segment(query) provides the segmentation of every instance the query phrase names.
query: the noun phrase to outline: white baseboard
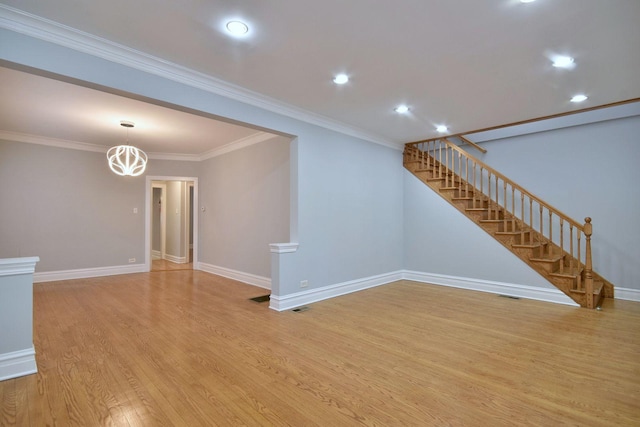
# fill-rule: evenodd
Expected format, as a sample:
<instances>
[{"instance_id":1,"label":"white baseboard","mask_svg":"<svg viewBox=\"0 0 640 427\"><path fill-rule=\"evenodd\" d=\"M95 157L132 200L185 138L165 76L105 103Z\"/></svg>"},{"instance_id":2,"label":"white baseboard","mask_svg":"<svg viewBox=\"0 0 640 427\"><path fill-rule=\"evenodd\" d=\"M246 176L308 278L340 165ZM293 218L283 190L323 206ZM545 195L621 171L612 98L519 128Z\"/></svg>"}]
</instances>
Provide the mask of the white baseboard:
<instances>
[{"instance_id":1,"label":"white baseboard","mask_svg":"<svg viewBox=\"0 0 640 427\"><path fill-rule=\"evenodd\" d=\"M251 274L230 269L201 262L196 265L196 269L213 274L229 278L248 284L270 290L271 288L271 279L266 277Z\"/></svg>"},{"instance_id":2,"label":"white baseboard","mask_svg":"<svg viewBox=\"0 0 640 427\"><path fill-rule=\"evenodd\" d=\"M37 373L37 368L35 356L35 350L33 346L31 348L7 353L0 354L0 381L6 380L32 374Z\"/></svg>"},{"instance_id":3,"label":"white baseboard","mask_svg":"<svg viewBox=\"0 0 640 427\"><path fill-rule=\"evenodd\" d=\"M157 260L161 259L161 251L157 250L152 250L151 252L151 256L152 260Z\"/></svg>"},{"instance_id":4,"label":"white baseboard","mask_svg":"<svg viewBox=\"0 0 640 427\"><path fill-rule=\"evenodd\" d=\"M87 278L136 273L146 272L146 268L145 264L134 264L130 265L103 267L82 269L66 270L46 272L38 272L34 273L34 283Z\"/></svg>"},{"instance_id":5,"label":"white baseboard","mask_svg":"<svg viewBox=\"0 0 640 427\"><path fill-rule=\"evenodd\" d=\"M396 272L388 273L322 287L317 289L312 289L283 296L271 295L270 302L270 308L279 311L283 311L288 310L308 304L335 297L382 285L403 279L401 270Z\"/></svg>"},{"instance_id":6,"label":"white baseboard","mask_svg":"<svg viewBox=\"0 0 640 427\"><path fill-rule=\"evenodd\" d=\"M635 289L615 287L614 292L615 299L628 300L633 301L640 302L640 290Z\"/></svg>"},{"instance_id":7,"label":"white baseboard","mask_svg":"<svg viewBox=\"0 0 640 427\"><path fill-rule=\"evenodd\" d=\"M502 295L543 301L574 306L580 306L558 289L536 287L483 280L470 278L451 276L429 273L410 271L404 270L402 279L437 285L447 286L464 289L492 293Z\"/></svg>"},{"instance_id":8,"label":"white baseboard","mask_svg":"<svg viewBox=\"0 0 640 427\"><path fill-rule=\"evenodd\" d=\"M182 264L183 263L187 263L187 257L180 257L168 254L165 254L165 259L171 262Z\"/></svg>"}]
</instances>

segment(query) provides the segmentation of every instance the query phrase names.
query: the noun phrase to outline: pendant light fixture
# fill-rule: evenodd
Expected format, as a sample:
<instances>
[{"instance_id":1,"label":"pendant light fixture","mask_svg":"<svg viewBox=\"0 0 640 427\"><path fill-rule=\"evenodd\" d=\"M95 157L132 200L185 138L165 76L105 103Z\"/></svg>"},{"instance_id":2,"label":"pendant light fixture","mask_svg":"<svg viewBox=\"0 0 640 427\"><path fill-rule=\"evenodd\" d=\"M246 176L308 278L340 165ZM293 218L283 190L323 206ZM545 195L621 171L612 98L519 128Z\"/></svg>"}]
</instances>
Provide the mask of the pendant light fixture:
<instances>
[{"instance_id":1,"label":"pendant light fixture","mask_svg":"<svg viewBox=\"0 0 640 427\"><path fill-rule=\"evenodd\" d=\"M127 144L125 145L114 146L108 150L107 155L110 169L116 174L122 176L138 176L144 173L148 159L146 153L136 147L129 145L128 132L129 128L134 128L134 123L129 121L121 121L119 124L127 129Z\"/></svg>"}]
</instances>

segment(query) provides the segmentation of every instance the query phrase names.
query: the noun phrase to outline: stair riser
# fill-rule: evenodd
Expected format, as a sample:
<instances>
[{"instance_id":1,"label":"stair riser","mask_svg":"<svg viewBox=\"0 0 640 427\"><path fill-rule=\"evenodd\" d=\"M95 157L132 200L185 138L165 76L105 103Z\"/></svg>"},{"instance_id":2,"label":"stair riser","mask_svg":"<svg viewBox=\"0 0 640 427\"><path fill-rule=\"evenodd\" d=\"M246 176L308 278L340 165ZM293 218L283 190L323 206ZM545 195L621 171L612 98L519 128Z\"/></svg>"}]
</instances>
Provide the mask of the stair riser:
<instances>
[{"instance_id":1,"label":"stair riser","mask_svg":"<svg viewBox=\"0 0 640 427\"><path fill-rule=\"evenodd\" d=\"M504 235L494 234L495 238L505 245L510 246L514 244L514 236L510 235Z\"/></svg>"},{"instance_id":2,"label":"stair riser","mask_svg":"<svg viewBox=\"0 0 640 427\"><path fill-rule=\"evenodd\" d=\"M559 265L560 261L547 262L547 261L543 262L537 261L530 261L535 264L536 264L537 268L541 269L547 273L551 273L556 271L559 267Z\"/></svg>"}]
</instances>

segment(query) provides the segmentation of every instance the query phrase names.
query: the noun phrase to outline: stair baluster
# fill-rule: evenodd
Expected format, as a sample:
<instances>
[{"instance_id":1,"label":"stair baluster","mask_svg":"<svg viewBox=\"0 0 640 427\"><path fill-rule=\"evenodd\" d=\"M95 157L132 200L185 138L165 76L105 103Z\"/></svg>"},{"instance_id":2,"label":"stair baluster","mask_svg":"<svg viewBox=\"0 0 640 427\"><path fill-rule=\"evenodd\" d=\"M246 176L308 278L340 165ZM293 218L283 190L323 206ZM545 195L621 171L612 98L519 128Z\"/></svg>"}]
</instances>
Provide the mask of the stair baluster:
<instances>
[{"instance_id":1,"label":"stair baluster","mask_svg":"<svg viewBox=\"0 0 640 427\"><path fill-rule=\"evenodd\" d=\"M594 308L594 300L593 296L594 292L594 285L592 267L591 241L592 229L591 218L588 216L585 220L584 231L586 243L586 247L585 249L586 253L585 272L585 289L587 300L587 308Z\"/></svg>"}]
</instances>

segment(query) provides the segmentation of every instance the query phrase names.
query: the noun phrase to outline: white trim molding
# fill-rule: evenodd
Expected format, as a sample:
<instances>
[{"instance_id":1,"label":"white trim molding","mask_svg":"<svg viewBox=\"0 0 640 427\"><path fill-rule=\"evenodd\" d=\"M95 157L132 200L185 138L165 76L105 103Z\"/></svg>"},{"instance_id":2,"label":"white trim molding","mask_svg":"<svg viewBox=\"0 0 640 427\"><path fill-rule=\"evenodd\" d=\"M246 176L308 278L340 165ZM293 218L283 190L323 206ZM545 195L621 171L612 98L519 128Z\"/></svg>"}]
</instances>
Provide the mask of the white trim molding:
<instances>
[{"instance_id":1,"label":"white trim molding","mask_svg":"<svg viewBox=\"0 0 640 427\"><path fill-rule=\"evenodd\" d=\"M181 257L168 254L165 254L165 258L166 260L174 263L183 264L188 262L186 257ZM152 259L153 257L153 252L152 254Z\"/></svg>"},{"instance_id":2,"label":"white trim molding","mask_svg":"<svg viewBox=\"0 0 640 427\"><path fill-rule=\"evenodd\" d=\"M524 285L513 284L477 279L411 271L404 270L402 279L430 284L445 286L509 296L543 301L574 306L578 307L580 306L558 289L536 287Z\"/></svg>"},{"instance_id":3,"label":"white trim molding","mask_svg":"<svg viewBox=\"0 0 640 427\"><path fill-rule=\"evenodd\" d=\"M35 356L35 350L32 345L31 348L0 354L0 381L6 380L37 373L37 368Z\"/></svg>"},{"instance_id":4,"label":"white trim molding","mask_svg":"<svg viewBox=\"0 0 640 427\"><path fill-rule=\"evenodd\" d=\"M300 244L292 242L290 243L277 243L269 244L271 254L272 253L292 253L296 252Z\"/></svg>"},{"instance_id":5,"label":"white trim molding","mask_svg":"<svg viewBox=\"0 0 640 427\"><path fill-rule=\"evenodd\" d=\"M445 286L509 296L543 301L579 307L574 301L557 289L543 288L460 277L403 270L364 278L295 293L282 296L272 294L270 300L270 308L277 311L285 311L327 299L401 280L407 280L436 285Z\"/></svg>"},{"instance_id":6,"label":"white trim molding","mask_svg":"<svg viewBox=\"0 0 640 427\"><path fill-rule=\"evenodd\" d=\"M231 269L201 262L197 263L197 269L208 273L228 278L251 285L270 290L271 288L271 279L266 277L260 276Z\"/></svg>"},{"instance_id":7,"label":"white trim molding","mask_svg":"<svg viewBox=\"0 0 640 427\"><path fill-rule=\"evenodd\" d=\"M402 279L402 271L395 272L377 275L322 287L317 289L312 289L305 291L282 296L272 294L270 300L270 308L277 311L283 311L292 309L312 303L355 292L382 285L397 281Z\"/></svg>"},{"instance_id":8,"label":"white trim molding","mask_svg":"<svg viewBox=\"0 0 640 427\"><path fill-rule=\"evenodd\" d=\"M244 137L200 154L162 153L148 152L148 158L152 160L170 160L199 162L256 144L279 136L278 135L265 132L258 132L247 137ZM43 136L0 130L0 140L27 143L59 148L102 153L106 153L109 147L88 143L78 141L66 140Z\"/></svg>"},{"instance_id":9,"label":"white trim molding","mask_svg":"<svg viewBox=\"0 0 640 427\"><path fill-rule=\"evenodd\" d=\"M636 289L616 287L614 289L614 295L615 299L627 300L632 301L640 302L640 290Z\"/></svg>"},{"instance_id":10,"label":"white trim molding","mask_svg":"<svg viewBox=\"0 0 640 427\"><path fill-rule=\"evenodd\" d=\"M0 259L0 276L6 276L26 274L33 274L35 270L35 264L39 261L39 257L21 257L19 258L10 258Z\"/></svg>"},{"instance_id":11,"label":"white trim molding","mask_svg":"<svg viewBox=\"0 0 640 427\"><path fill-rule=\"evenodd\" d=\"M34 274L34 283L67 280L117 275L126 274L141 273L147 271L145 264L134 264L130 265L127 265L91 268L67 270L44 272L39 272Z\"/></svg>"}]
</instances>

